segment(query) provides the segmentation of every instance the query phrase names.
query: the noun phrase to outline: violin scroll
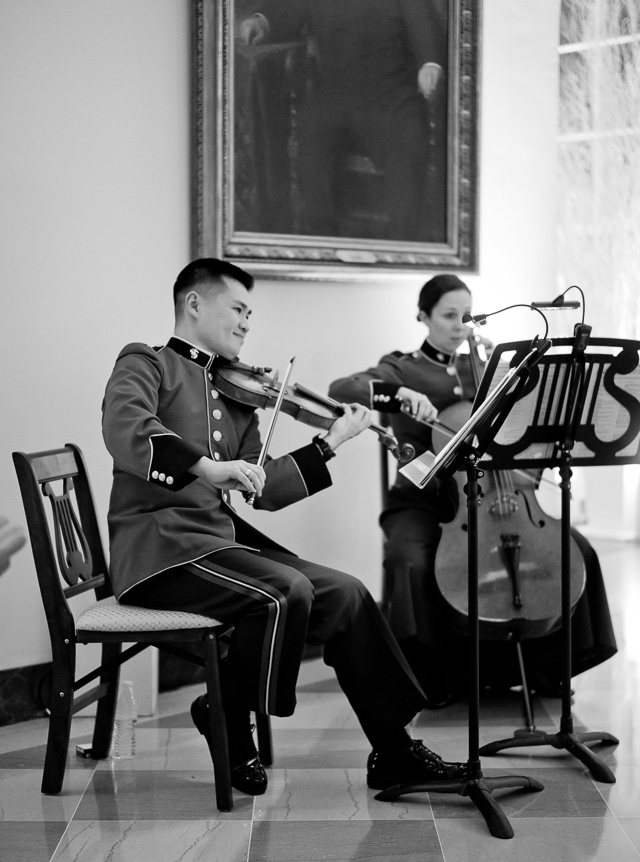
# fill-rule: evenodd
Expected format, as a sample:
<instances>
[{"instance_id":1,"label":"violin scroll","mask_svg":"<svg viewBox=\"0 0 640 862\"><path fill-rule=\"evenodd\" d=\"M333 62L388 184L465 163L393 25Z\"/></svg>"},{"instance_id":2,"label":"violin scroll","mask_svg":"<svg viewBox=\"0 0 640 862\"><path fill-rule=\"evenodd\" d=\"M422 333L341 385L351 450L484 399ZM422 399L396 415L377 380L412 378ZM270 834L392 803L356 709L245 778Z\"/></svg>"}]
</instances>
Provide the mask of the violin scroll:
<instances>
[{"instance_id":1,"label":"violin scroll","mask_svg":"<svg viewBox=\"0 0 640 862\"><path fill-rule=\"evenodd\" d=\"M370 426L378 434L380 443L391 452L401 465L407 463L415 458L415 449L410 443L399 444L398 440L391 434L386 431L380 426Z\"/></svg>"},{"instance_id":2,"label":"violin scroll","mask_svg":"<svg viewBox=\"0 0 640 862\"><path fill-rule=\"evenodd\" d=\"M403 464L413 460L416 456L416 452L414 447L410 443L405 443L400 446L400 450L398 458L399 462Z\"/></svg>"}]
</instances>

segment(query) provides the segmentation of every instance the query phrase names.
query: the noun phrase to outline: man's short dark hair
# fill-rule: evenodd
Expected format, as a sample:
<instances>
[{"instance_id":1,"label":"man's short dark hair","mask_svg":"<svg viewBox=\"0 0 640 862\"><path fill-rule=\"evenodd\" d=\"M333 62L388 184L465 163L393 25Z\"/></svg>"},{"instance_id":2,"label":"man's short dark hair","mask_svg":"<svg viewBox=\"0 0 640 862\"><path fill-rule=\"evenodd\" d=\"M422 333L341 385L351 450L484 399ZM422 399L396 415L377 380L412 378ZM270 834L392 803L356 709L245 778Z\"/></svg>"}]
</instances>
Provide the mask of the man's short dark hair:
<instances>
[{"instance_id":1,"label":"man's short dark hair","mask_svg":"<svg viewBox=\"0 0 640 862\"><path fill-rule=\"evenodd\" d=\"M253 288L254 280L251 275L239 267L226 261L213 258L203 258L192 261L186 265L176 278L173 289L174 304L177 308L180 298L190 290L215 285L226 287L224 276L231 278L239 282L249 291Z\"/></svg>"}]
</instances>

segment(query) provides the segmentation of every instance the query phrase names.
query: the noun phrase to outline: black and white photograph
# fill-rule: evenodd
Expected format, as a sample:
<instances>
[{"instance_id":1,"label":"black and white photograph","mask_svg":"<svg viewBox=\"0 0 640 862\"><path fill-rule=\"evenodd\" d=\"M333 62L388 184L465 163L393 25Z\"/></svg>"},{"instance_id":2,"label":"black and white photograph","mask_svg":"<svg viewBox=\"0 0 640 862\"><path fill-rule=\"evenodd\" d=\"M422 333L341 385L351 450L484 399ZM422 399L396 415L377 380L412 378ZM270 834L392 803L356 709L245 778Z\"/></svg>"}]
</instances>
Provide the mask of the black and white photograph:
<instances>
[{"instance_id":1,"label":"black and white photograph","mask_svg":"<svg viewBox=\"0 0 640 862\"><path fill-rule=\"evenodd\" d=\"M0 862L640 862L640 0L0 0L0 406Z\"/></svg>"}]
</instances>

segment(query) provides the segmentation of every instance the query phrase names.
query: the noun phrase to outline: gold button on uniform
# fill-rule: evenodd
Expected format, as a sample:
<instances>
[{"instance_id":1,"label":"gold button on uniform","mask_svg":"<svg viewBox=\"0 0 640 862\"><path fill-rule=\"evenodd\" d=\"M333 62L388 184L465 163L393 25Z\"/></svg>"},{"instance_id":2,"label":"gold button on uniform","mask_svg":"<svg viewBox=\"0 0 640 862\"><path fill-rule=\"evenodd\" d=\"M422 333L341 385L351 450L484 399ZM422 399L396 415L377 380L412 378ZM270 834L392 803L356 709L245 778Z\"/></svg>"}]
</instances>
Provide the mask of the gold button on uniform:
<instances>
[{"instance_id":1,"label":"gold button on uniform","mask_svg":"<svg viewBox=\"0 0 640 862\"><path fill-rule=\"evenodd\" d=\"M217 420L219 420L222 418L222 414L221 410L217 409L216 409L212 411L212 417Z\"/></svg>"},{"instance_id":2,"label":"gold button on uniform","mask_svg":"<svg viewBox=\"0 0 640 862\"><path fill-rule=\"evenodd\" d=\"M213 389L212 389L210 394L213 399L217 399L219 397L219 393L217 390Z\"/></svg>"},{"instance_id":3,"label":"gold button on uniform","mask_svg":"<svg viewBox=\"0 0 640 862\"><path fill-rule=\"evenodd\" d=\"M446 370L448 374L452 376L456 374L456 368L452 365L448 366L447 366Z\"/></svg>"},{"instance_id":4,"label":"gold button on uniform","mask_svg":"<svg viewBox=\"0 0 640 862\"><path fill-rule=\"evenodd\" d=\"M213 439L218 442L222 439L222 434L219 430L215 430L212 434Z\"/></svg>"},{"instance_id":5,"label":"gold button on uniform","mask_svg":"<svg viewBox=\"0 0 640 862\"><path fill-rule=\"evenodd\" d=\"M455 386L453 390L454 394L457 395L462 395L462 387L458 386Z\"/></svg>"},{"instance_id":6,"label":"gold button on uniform","mask_svg":"<svg viewBox=\"0 0 640 862\"><path fill-rule=\"evenodd\" d=\"M214 452L213 456L216 461L219 461L221 457L219 452L215 451L217 452Z\"/></svg>"}]
</instances>

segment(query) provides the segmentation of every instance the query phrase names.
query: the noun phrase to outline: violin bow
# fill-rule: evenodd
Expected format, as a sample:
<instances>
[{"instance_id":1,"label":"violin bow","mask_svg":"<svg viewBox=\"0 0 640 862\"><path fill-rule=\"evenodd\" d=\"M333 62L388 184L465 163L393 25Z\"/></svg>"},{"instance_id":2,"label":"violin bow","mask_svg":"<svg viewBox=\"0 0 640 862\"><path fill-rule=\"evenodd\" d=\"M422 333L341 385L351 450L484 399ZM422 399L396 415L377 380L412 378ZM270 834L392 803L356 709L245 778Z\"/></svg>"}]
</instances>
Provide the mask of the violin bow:
<instances>
[{"instance_id":1,"label":"violin bow","mask_svg":"<svg viewBox=\"0 0 640 862\"><path fill-rule=\"evenodd\" d=\"M260 454L256 465L262 467L265 461L277 419L286 393L286 389L293 367L295 360L295 356L290 360L281 385L279 391L267 431L265 436ZM251 493L245 498L248 505L253 506L255 501L255 493Z\"/></svg>"}]
</instances>

